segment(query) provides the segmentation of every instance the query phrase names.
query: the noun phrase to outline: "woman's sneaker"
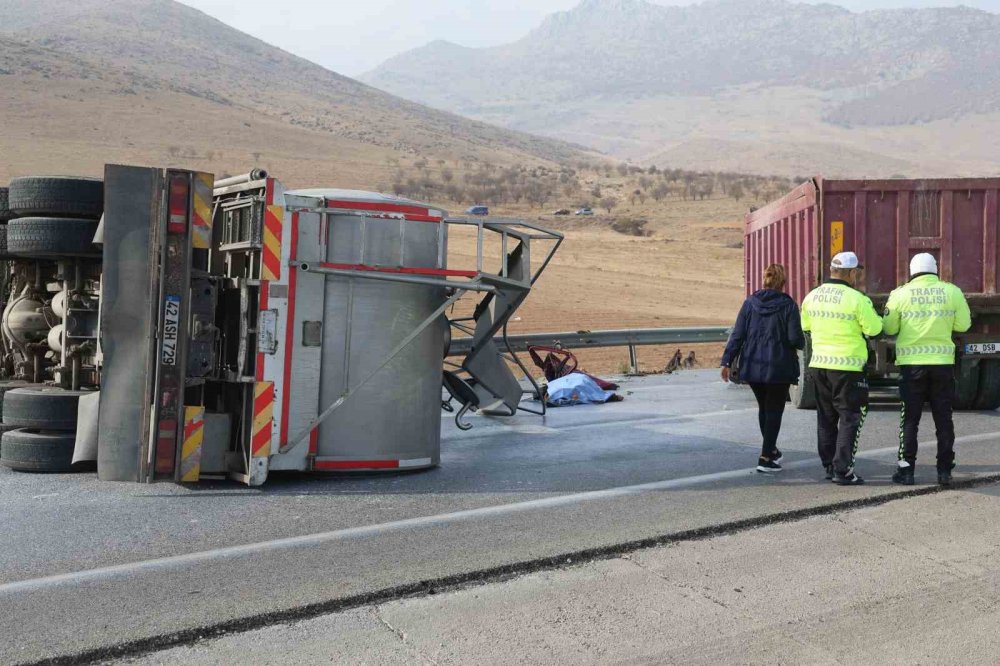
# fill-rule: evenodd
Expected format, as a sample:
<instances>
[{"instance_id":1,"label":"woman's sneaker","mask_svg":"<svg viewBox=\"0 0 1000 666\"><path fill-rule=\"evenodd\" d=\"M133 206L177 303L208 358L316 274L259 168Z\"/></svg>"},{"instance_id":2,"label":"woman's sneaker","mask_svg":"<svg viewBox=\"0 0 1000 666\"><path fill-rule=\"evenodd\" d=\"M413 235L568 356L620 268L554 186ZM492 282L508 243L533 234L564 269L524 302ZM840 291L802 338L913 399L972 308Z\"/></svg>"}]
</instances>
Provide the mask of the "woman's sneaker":
<instances>
[{"instance_id":1,"label":"woman's sneaker","mask_svg":"<svg viewBox=\"0 0 1000 666\"><path fill-rule=\"evenodd\" d=\"M779 464L783 462L783 455L781 451L777 449L775 449L774 453L771 457L771 461L775 463Z\"/></svg>"},{"instance_id":2,"label":"woman's sneaker","mask_svg":"<svg viewBox=\"0 0 1000 666\"><path fill-rule=\"evenodd\" d=\"M763 457L759 457L756 471L762 473L774 473L782 471L781 465L776 460L769 460Z\"/></svg>"}]
</instances>

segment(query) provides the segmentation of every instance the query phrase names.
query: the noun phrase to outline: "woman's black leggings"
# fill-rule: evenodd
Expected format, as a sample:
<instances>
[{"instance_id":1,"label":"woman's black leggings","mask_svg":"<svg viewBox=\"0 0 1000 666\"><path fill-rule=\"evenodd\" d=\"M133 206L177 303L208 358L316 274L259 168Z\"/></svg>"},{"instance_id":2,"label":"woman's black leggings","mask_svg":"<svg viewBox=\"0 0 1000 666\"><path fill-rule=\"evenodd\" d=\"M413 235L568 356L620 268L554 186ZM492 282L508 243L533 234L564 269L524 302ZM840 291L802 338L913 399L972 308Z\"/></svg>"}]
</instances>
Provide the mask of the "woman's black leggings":
<instances>
[{"instance_id":1,"label":"woman's black leggings","mask_svg":"<svg viewBox=\"0 0 1000 666\"><path fill-rule=\"evenodd\" d=\"M761 456L770 459L777 449L777 441L781 426L782 418L789 392L789 384L760 384L750 383L751 387L758 403L760 429L763 439Z\"/></svg>"}]
</instances>

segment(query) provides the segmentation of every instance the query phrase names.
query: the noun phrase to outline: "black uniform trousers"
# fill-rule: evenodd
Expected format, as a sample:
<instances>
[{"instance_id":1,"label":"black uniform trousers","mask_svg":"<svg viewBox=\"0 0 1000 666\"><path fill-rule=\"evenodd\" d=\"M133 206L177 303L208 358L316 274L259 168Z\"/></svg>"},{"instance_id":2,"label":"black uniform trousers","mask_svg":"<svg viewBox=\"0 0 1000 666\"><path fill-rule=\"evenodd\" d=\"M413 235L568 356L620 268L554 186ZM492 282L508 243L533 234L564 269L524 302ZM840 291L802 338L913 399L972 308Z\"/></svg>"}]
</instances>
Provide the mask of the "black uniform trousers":
<instances>
[{"instance_id":1,"label":"black uniform trousers","mask_svg":"<svg viewBox=\"0 0 1000 666\"><path fill-rule=\"evenodd\" d=\"M858 372L823 369L809 369L813 373L816 392L819 458L824 466L833 465L835 472L846 475L852 473L860 440L861 431L868 412L869 388L864 372Z\"/></svg>"},{"instance_id":2,"label":"black uniform trousers","mask_svg":"<svg viewBox=\"0 0 1000 666\"><path fill-rule=\"evenodd\" d=\"M953 402L955 394L955 377L953 365L916 365L912 366L901 366L900 391L902 402L900 425L900 437L899 460L915 465L918 446L918 430L924 403L929 401L936 429L937 447L937 469L942 472L953 468L955 435L953 421Z\"/></svg>"}]
</instances>

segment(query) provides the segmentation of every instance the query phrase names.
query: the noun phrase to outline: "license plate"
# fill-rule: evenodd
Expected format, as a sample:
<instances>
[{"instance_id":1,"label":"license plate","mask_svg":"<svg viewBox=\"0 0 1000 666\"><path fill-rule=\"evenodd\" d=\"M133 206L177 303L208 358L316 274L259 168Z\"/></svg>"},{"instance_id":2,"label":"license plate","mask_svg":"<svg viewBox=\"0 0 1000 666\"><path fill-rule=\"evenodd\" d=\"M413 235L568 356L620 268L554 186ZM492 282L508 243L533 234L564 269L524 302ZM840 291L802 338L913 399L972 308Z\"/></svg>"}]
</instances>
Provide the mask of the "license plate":
<instances>
[{"instance_id":1,"label":"license plate","mask_svg":"<svg viewBox=\"0 0 1000 666\"><path fill-rule=\"evenodd\" d=\"M973 343L965 345L965 353L970 354L1000 354L1000 343Z\"/></svg>"},{"instance_id":2,"label":"license plate","mask_svg":"<svg viewBox=\"0 0 1000 666\"><path fill-rule=\"evenodd\" d=\"M168 296L165 298L163 339L161 359L162 364L172 366L176 364L177 360L177 350L179 335L179 326L181 299L177 296Z\"/></svg>"}]
</instances>

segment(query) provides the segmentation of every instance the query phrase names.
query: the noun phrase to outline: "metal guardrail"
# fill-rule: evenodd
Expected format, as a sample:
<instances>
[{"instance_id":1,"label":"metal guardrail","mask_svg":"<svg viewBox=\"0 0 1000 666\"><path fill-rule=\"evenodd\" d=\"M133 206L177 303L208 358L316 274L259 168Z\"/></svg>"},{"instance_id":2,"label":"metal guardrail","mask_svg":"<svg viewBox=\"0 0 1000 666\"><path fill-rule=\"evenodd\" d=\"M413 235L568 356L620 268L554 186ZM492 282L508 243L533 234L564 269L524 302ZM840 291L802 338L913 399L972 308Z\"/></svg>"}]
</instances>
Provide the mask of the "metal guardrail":
<instances>
[{"instance_id":1,"label":"metal guardrail","mask_svg":"<svg viewBox=\"0 0 1000 666\"><path fill-rule=\"evenodd\" d=\"M706 327L704 328L666 328L583 331L510 335L506 338L513 351L526 351L529 346L560 346L571 350L589 347L628 347L630 363L633 372L638 370L636 347L643 345L659 345L727 342L731 329L726 327ZM453 338L449 352L450 356L465 355L470 351L471 337ZM504 340L496 337L495 342L499 348L505 349Z\"/></svg>"}]
</instances>

